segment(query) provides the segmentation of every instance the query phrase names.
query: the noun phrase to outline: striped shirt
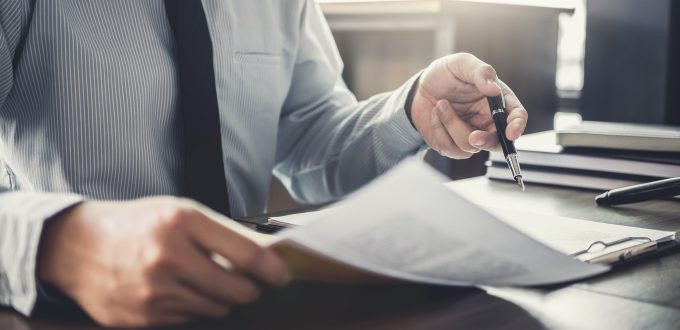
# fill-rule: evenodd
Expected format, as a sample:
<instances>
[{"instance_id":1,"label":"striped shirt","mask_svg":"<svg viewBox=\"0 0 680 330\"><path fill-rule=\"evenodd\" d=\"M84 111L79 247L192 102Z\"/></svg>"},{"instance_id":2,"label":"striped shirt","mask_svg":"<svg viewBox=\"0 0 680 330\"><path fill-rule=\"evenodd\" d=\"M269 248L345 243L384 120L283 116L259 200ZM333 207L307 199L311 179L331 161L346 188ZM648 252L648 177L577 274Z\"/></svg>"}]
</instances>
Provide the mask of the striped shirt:
<instances>
[{"instance_id":1,"label":"striped shirt","mask_svg":"<svg viewBox=\"0 0 680 330\"><path fill-rule=\"evenodd\" d=\"M4 0L0 2L0 187L0 254L0 303L29 315L36 300L35 260L43 221L81 200L124 200L153 195L180 195L183 172L182 131L177 108L178 83L174 55L174 43L162 0L62 0L58 1ZM341 79L342 64L325 20L314 0L259 0L237 1L203 0L211 37L220 119L225 174L234 217L264 212L271 177L276 174L296 199L312 204L337 199L372 179L423 146L423 140L405 116L404 103L413 78L396 90L358 103Z\"/></svg>"}]
</instances>

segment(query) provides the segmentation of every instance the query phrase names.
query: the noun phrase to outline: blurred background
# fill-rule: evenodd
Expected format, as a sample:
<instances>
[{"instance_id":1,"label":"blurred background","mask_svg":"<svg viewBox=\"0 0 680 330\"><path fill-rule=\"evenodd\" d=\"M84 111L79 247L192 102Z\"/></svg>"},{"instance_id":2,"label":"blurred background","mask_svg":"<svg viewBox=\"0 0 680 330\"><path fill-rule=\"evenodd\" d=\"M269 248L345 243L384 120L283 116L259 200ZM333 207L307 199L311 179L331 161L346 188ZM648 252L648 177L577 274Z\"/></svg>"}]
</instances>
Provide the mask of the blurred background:
<instances>
[{"instance_id":1,"label":"blurred background","mask_svg":"<svg viewBox=\"0 0 680 330\"><path fill-rule=\"evenodd\" d=\"M680 6L671 0L342 0L318 0L332 30L345 65L344 79L360 101L378 93L394 89L438 57L457 52L470 52L495 67L501 79L510 85L531 114L526 133L544 131L582 119L591 120L662 124L680 126L680 105L674 95L680 91L680 66L671 59L680 58ZM481 153L467 160L449 160L429 151L426 160L452 179L484 175L488 153ZM273 182L269 211L288 209L296 206L279 183Z\"/></svg>"}]
</instances>

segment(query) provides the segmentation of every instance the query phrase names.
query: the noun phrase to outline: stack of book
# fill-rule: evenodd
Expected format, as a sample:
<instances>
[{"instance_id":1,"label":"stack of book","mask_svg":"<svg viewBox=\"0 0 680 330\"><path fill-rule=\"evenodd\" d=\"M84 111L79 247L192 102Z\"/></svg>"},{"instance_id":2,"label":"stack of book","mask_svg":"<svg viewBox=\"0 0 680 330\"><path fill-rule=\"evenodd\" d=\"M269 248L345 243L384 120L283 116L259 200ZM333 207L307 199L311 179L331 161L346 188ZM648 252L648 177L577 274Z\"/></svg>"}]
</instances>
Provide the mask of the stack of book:
<instances>
[{"instance_id":1,"label":"stack of book","mask_svg":"<svg viewBox=\"0 0 680 330\"><path fill-rule=\"evenodd\" d=\"M584 122L573 127L563 130L542 132L523 136L515 142L525 182L599 190L608 190L630 185L673 177L680 177L680 128L661 126L605 123L597 122ZM488 178L513 181L502 153L491 153L487 166L487 174Z\"/></svg>"}]
</instances>

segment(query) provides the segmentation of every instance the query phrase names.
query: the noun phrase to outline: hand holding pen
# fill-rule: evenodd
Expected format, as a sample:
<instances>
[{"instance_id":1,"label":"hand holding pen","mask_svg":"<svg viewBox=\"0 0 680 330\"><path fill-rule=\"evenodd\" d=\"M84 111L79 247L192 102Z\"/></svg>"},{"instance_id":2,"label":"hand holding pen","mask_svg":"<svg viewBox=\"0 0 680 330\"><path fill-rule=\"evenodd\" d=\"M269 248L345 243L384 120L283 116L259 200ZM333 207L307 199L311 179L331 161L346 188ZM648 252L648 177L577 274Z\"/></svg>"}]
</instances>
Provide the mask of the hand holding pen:
<instances>
[{"instance_id":1,"label":"hand holding pen","mask_svg":"<svg viewBox=\"0 0 680 330\"><path fill-rule=\"evenodd\" d=\"M489 65L469 54L461 53L447 56L435 61L424 71L415 85L411 111L412 122L428 145L443 156L458 159L468 158L481 150L500 150L495 126L486 97L503 94L506 104L507 126L505 137L510 141L517 139L524 131L528 118L528 114L517 97L507 85L499 80L494 69Z\"/></svg>"}]
</instances>

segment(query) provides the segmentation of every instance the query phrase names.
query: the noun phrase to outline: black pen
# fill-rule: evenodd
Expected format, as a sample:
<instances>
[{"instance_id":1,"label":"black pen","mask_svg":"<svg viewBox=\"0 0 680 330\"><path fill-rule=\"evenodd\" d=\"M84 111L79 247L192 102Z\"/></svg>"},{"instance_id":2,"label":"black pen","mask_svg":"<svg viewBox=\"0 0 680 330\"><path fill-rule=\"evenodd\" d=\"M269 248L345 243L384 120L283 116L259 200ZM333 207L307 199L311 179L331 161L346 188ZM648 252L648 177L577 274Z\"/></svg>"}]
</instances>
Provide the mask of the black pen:
<instances>
[{"instance_id":1,"label":"black pen","mask_svg":"<svg viewBox=\"0 0 680 330\"><path fill-rule=\"evenodd\" d=\"M680 195L680 177L666 179L620 188L611 190L597 196L595 199L598 205L615 205L633 203L663 198L668 198Z\"/></svg>"},{"instance_id":2,"label":"black pen","mask_svg":"<svg viewBox=\"0 0 680 330\"><path fill-rule=\"evenodd\" d=\"M496 127L498 139L503 151L507 163L511 172L511 174L515 181L522 189L524 192L525 186L522 177L521 171L517 157L517 153L513 142L506 138L507 118L506 107L503 94L502 93L498 96L492 97L487 97L492 117Z\"/></svg>"}]
</instances>

